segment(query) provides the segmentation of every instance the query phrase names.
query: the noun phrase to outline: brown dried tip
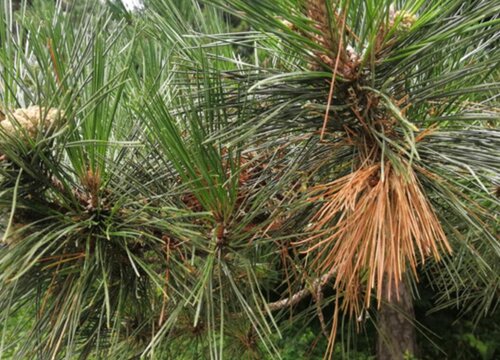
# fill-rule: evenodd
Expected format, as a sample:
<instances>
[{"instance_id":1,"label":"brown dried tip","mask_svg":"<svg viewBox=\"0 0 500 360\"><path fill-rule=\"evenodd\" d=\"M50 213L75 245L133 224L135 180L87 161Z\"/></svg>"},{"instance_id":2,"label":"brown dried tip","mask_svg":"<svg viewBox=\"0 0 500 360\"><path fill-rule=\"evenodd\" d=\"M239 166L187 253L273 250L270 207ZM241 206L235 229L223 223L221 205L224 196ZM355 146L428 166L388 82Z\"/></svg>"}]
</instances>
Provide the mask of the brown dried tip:
<instances>
[{"instance_id":1,"label":"brown dried tip","mask_svg":"<svg viewBox=\"0 0 500 360\"><path fill-rule=\"evenodd\" d=\"M82 179L82 183L90 194L95 195L97 194L100 188L101 182L100 174L99 170L94 171L90 167L85 174Z\"/></svg>"},{"instance_id":2,"label":"brown dried tip","mask_svg":"<svg viewBox=\"0 0 500 360\"><path fill-rule=\"evenodd\" d=\"M312 220L311 230L316 233L300 243L309 246L305 252L315 254L315 264L321 274L336 271L335 287L344 294L344 306L348 306L352 315L359 315L360 306L359 301L364 296L365 307L369 307L371 294L374 287L379 304L383 296L390 300L391 294L383 294L383 279L386 278L397 289L408 265L414 274L418 264L423 263L429 255L440 260L440 252L452 252L446 236L413 170L409 168L406 178L399 174L387 162L382 173L380 164L364 167L329 184L317 186L313 190L312 202L325 201ZM367 285L361 285L365 278Z\"/></svg>"}]
</instances>

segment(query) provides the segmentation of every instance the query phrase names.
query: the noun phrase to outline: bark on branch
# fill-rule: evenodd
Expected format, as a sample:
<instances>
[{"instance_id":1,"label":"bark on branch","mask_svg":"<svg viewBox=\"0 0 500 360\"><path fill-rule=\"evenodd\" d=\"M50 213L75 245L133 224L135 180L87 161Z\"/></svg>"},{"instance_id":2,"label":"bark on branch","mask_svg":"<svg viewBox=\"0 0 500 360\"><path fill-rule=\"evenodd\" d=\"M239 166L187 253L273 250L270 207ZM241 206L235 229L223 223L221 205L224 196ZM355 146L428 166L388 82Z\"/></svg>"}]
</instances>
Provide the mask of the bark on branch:
<instances>
[{"instance_id":1,"label":"bark on branch","mask_svg":"<svg viewBox=\"0 0 500 360\"><path fill-rule=\"evenodd\" d=\"M315 279L310 287L306 287L300 290L289 297L272 303L268 303L268 308L272 311L276 311L286 307L295 305L310 295L318 293L333 277L336 272L332 269L331 271L323 275L319 278Z\"/></svg>"}]
</instances>

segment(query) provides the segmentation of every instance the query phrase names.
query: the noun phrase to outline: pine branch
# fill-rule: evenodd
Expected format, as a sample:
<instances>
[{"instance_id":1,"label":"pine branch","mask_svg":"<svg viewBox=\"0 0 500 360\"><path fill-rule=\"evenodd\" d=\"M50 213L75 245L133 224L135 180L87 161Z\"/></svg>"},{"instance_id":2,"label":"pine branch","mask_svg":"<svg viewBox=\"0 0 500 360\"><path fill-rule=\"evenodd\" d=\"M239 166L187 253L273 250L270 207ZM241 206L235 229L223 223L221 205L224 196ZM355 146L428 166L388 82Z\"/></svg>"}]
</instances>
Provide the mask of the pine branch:
<instances>
[{"instance_id":1,"label":"pine branch","mask_svg":"<svg viewBox=\"0 0 500 360\"><path fill-rule=\"evenodd\" d=\"M333 268L329 272L314 280L311 287L306 287L300 290L289 297L278 301L266 304L270 311L276 311L286 307L295 305L307 297L313 294L316 294L321 291L324 286L332 279L336 272Z\"/></svg>"}]
</instances>

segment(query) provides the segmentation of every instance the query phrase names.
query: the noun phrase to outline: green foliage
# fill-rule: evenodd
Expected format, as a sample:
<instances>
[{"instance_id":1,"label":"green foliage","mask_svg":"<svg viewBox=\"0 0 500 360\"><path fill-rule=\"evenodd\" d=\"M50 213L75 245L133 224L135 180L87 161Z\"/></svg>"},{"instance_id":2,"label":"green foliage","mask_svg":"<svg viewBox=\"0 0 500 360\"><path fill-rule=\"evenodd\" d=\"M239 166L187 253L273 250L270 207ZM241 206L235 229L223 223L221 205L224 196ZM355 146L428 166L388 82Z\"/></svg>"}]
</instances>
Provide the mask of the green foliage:
<instances>
[{"instance_id":1,"label":"green foliage","mask_svg":"<svg viewBox=\"0 0 500 360\"><path fill-rule=\"evenodd\" d=\"M432 298L433 294L430 289L422 286L421 299L416 302L416 316L419 322L428 330L427 334L434 342L430 342L423 335L419 333L420 353L420 359L425 360L440 358L464 360L469 359L496 359L500 353L500 327L499 323L500 313L498 307L486 317L479 320L475 319L474 313L464 314L455 308L447 308L437 312L433 310Z\"/></svg>"},{"instance_id":2,"label":"green foliage","mask_svg":"<svg viewBox=\"0 0 500 360\"><path fill-rule=\"evenodd\" d=\"M4 220L0 256L0 316L3 324L0 357L20 359L48 358L83 359L105 358L212 359L372 358L374 333L367 315L382 295L370 289L382 287L383 277L401 275L425 278L432 290L434 311L455 307L475 322L496 311L500 281L498 228L499 118L499 6L495 0L373 1L308 1L299 0L249 1L150 0L143 12L131 13L118 3L32 1L12 12L11 1L0 4L0 216ZM384 261L386 235L363 240L357 248L343 225L359 202L373 195L371 191L392 168L403 185L413 181L419 197L412 204L428 204L437 221L409 213L408 242L387 251L399 261ZM367 164L381 171L341 210L324 208L339 179L354 175ZM467 351L488 359L496 357L495 325L489 334L474 331L467 322L457 338ZM362 263L357 271L340 273L329 261L340 245L354 250L333 263L362 262L361 249L372 251L372 262ZM431 251L432 241L423 245L415 239L420 232L437 236L436 227L444 232L453 252ZM391 222L402 210L392 208L377 234L391 233L404 222ZM362 217L358 228L370 228L381 211Z\"/></svg>"}]
</instances>

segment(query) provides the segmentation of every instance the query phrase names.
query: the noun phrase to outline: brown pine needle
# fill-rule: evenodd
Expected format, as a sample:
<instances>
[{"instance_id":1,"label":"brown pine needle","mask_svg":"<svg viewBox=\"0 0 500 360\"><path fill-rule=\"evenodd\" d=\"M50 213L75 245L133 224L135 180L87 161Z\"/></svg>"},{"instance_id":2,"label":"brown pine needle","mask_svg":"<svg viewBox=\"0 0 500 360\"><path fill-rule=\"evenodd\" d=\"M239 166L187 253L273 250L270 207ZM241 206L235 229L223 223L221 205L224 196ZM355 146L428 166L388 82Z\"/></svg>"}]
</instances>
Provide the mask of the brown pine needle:
<instances>
[{"instance_id":1,"label":"brown pine needle","mask_svg":"<svg viewBox=\"0 0 500 360\"><path fill-rule=\"evenodd\" d=\"M324 135L329 118L329 112L331 105L331 103L334 93L335 77L336 79L337 73L339 60L339 56L337 54L337 58L335 64L334 70L332 76L329 93L328 98L328 100L323 123L320 135L320 141L323 141Z\"/></svg>"},{"instance_id":2,"label":"brown pine needle","mask_svg":"<svg viewBox=\"0 0 500 360\"><path fill-rule=\"evenodd\" d=\"M354 315L360 312L359 302L360 297L364 296L365 307L369 307L372 291L375 291L379 306L383 295L390 300L391 294L382 294L383 279L386 278L397 289L408 266L414 274L419 263L423 264L430 255L439 261L441 252L451 252L446 236L413 170L409 169L405 177L399 174L387 163L385 167L385 177L381 179L381 164L366 165L354 172L331 183L314 187L310 201L325 201L313 218L312 235L298 244L307 245L305 252L315 254L314 266L318 266L318 273L324 273L335 270L337 275L334 285L337 290L344 293L344 303L350 313ZM362 281L366 281L365 285L361 287Z\"/></svg>"},{"instance_id":3,"label":"brown pine needle","mask_svg":"<svg viewBox=\"0 0 500 360\"><path fill-rule=\"evenodd\" d=\"M342 27L339 35L339 41L338 45L336 58L329 91L328 100L321 132L320 137L320 141L323 141L326 128L329 118L329 113L334 92L335 82L338 72L338 68L340 61L340 55L344 53L343 44L343 35L345 30L346 22L346 18L347 12L344 12L342 23Z\"/></svg>"},{"instance_id":4,"label":"brown pine needle","mask_svg":"<svg viewBox=\"0 0 500 360\"><path fill-rule=\"evenodd\" d=\"M53 66L56 79L58 84L60 85L61 83L61 78L60 78L58 66L54 50L53 46L53 42L52 39L49 39L48 42L48 47L51 59Z\"/></svg>"}]
</instances>

